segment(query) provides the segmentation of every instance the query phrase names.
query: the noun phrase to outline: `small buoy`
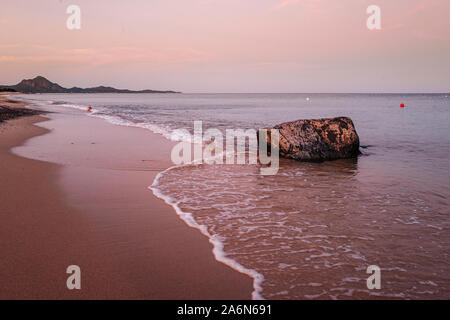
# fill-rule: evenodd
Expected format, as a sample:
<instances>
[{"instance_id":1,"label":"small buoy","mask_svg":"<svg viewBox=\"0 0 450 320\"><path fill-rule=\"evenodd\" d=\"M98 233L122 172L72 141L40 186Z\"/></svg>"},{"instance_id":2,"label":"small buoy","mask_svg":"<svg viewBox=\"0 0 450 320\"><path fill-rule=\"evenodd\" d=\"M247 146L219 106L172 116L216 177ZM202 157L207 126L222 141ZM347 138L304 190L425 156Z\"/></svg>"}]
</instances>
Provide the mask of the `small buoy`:
<instances>
[{"instance_id":1,"label":"small buoy","mask_svg":"<svg viewBox=\"0 0 450 320\"><path fill-rule=\"evenodd\" d=\"M92 107L90 105L87 110L89 112L93 111L92 110Z\"/></svg>"},{"instance_id":2,"label":"small buoy","mask_svg":"<svg viewBox=\"0 0 450 320\"><path fill-rule=\"evenodd\" d=\"M308 101L310 101L310 98L308 97L305 99Z\"/></svg>"},{"instance_id":3,"label":"small buoy","mask_svg":"<svg viewBox=\"0 0 450 320\"><path fill-rule=\"evenodd\" d=\"M400 105L401 108L404 108L405 106L402 102Z\"/></svg>"}]
</instances>

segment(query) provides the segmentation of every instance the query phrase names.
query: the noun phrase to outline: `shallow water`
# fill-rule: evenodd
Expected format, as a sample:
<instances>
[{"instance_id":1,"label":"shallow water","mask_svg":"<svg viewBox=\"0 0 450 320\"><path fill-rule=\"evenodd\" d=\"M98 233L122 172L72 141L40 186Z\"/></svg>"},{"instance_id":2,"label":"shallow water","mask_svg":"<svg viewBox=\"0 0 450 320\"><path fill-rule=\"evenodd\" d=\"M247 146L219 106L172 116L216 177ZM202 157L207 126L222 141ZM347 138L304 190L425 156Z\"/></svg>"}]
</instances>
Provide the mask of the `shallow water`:
<instances>
[{"instance_id":1,"label":"shallow water","mask_svg":"<svg viewBox=\"0 0 450 320\"><path fill-rule=\"evenodd\" d=\"M46 95L31 96L36 104L81 108L91 105L95 108L94 114L116 124L141 126L169 136L174 129L185 128L193 131L193 120L203 120L204 128L258 128L296 119L344 116L352 117L360 137L363 155L354 160L342 160L318 164L281 160L278 175L261 177L257 165L193 165L173 168L162 174L154 186L160 195L190 216L224 247L220 254L249 270L253 270L264 279L258 291L263 298L296 299L399 298L450 298L450 269L448 265L450 250L450 212L449 208L450 154L450 98L445 94L428 95L298 94L253 94L109 95L105 94L59 95ZM382 290L368 290L366 285L368 265L379 265L382 273ZM400 103L406 103L406 108L400 109Z\"/></svg>"}]
</instances>

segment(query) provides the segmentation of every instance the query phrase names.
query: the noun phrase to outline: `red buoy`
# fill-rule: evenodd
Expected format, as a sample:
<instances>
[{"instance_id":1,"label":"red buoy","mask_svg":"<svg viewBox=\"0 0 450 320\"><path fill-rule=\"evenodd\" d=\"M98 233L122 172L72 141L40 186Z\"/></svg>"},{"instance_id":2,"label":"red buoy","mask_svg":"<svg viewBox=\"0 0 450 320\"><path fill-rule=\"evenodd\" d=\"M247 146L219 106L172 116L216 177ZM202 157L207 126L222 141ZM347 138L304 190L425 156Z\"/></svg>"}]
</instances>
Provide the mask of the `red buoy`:
<instances>
[{"instance_id":1,"label":"red buoy","mask_svg":"<svg viewBox=\"0 0 450 320\"><path fill-rule=\"evenodd\" d=\"M404 108L405 106L402 102L400 105L401 108Z\"/></svg>"},{"instance_id":2,"label":"red buoy","mask_svg":"<svg viewBox=\"0 0 450 320\"><path fill-rule=\"evenodd\" d=\"M90 106L89 106L87 111L90 112L92 111L92 107Z\"/></svg>"}]
</instances>

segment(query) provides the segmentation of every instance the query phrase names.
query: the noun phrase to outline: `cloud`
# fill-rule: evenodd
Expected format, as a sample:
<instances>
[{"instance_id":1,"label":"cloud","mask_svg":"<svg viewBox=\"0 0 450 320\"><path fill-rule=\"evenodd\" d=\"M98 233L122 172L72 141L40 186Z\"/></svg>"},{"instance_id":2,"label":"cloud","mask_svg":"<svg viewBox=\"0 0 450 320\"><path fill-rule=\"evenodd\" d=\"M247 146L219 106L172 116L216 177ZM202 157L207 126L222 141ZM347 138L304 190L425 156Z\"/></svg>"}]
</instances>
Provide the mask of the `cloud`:
<instances>
[{"instance_id":1,"label":"cloud","mask_svg":"<svg viewBox=\"0 0 450 320\"><path fill-rule=\"evenodd\" d=\"M275 5L273 8L276 9L282 9L289 6L297 5L307 10L311 10L312 11L317 12L321 9L320 6L321 0L283 0Z\"/></svg>"},{"instance_id":2,"label":"cloud","mask_svg":"<svg viewBox=\"0 0 450 320\"><path fill-rule=\"evenodd\" d=\"M386 31L390 31L394 30L403 29L407 26L406 25L402 23L399 23L395 24L386 26L382 26L384 27L380 30L384 32Z\"/></svg>"},{"instance_id":3,"label":"cloud","mask_svg":"<svg viewBox=\"0 0 450 320\"><path fill-rule=\"evenodd\" d=\"M429 0L427 1L421 1L417 3L404 13L403 17L408 23L410 34L414 37L423 40L432 40L444 43L448 42L448 29L450 25L449 20L445 18L445 14L450 9L449 0ZM433 18L430 20L431 15Z\"/></svg>"},{"instance_id":4,"label":"cloud","mask_svg":"<svg viewBox=\"0 0 450 320\"><path fill-rule=\"evenodd\" d=\"M276 5L275 6L276 9L280 9L285 7L288 6L299 3L301 1L299 0L285 0L283 1L282 1Z\"/></svg>"},{"instance_id":5,"label":"cloud","mask_svg":"<svg viewBox=\"0 0 450 320\"><path fill-rule=\"evenodd\" d=\"M278 68L295 69L321 69L327 67L323 64L313 63L304 63L293 61L269 61L265 62L262 62L254 63L253 66L259 68L274 67Z\"/></svg>"},{"instance_id":6,"label":"cloud","mask_svg":"<svg viewBox=\"0 0 450 320\"><path fill-rule=\"evenodd\" d=\"M208 54L191 48L168 48L159 50L155 50L150 48L130 47L81 48L76 48L66 49L37 45L26 46L10 45L2 45L1 48L7 48L11 49L9 53L0 56L0 62L10 62L23 63L28 62L51 63L64 63L81 64L95 66L99 66L126 63L170 64L170 63L193 62L203 60ZM33 51L33 55L28 53ZM22 53L27 52L27 54Z\"/></svg>"},{"instance_id":7,"label":"cloud","mask_svg":"<svg viewBox=\"0 0 450 320\"><path fill-rule=\"evenodd\" d=\"M441 0L427 0L418 3L411 7L412 8L408 10L405 15L408 16L412 16L416 14L424 11L434 6L443 4L445 2ZM444 0L447 1L449 0Z\"/></svg>"}]
</instances>

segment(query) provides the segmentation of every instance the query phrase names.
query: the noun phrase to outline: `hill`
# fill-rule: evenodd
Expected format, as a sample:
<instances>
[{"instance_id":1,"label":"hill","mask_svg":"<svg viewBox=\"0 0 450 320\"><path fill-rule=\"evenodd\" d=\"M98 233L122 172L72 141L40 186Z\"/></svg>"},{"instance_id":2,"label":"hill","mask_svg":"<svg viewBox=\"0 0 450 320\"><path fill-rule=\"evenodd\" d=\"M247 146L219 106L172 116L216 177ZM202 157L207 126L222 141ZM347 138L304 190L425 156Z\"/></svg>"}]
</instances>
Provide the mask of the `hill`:
<instances>
[{"instance_id":1,"label":"hill","mask_svg":"<svg viewBox=\"0 0 450 320\"><path fill-rule=\"evenodd\" d=\"M13 90L21 92L30 93L180 93L175 91L169 91L147 90L136 91L124 89L118 89L111 87L101 86L89 88L81 88L77 87L69 88L65 88L56 83L54 83L45 78L46 77L38 76L33 79L24 79L19 83L15 85L6 85L4 86L0 85L0 88L7 90Z\"/></svg>"}]
</instances>

